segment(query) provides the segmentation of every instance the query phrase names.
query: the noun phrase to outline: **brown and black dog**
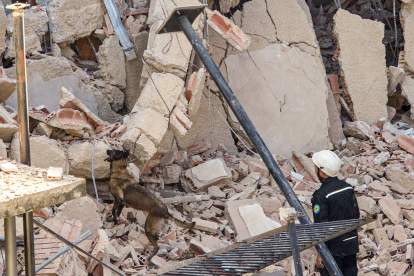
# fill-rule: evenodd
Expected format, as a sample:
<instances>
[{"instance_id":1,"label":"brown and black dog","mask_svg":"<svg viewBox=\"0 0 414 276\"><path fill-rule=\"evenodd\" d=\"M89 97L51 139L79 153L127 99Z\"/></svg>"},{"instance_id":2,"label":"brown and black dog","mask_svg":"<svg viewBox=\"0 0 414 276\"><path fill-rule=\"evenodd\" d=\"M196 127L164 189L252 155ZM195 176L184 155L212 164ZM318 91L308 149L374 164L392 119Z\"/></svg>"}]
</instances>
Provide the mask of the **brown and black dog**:
<instances>
[{"instance_id":1,"label":"brown and black dog","mask_svg":"<svg viewBox=\"0 0 414 276\"><path fill-rule=\"evenodd\" d=\"M134 181L132 181L127 169L128 164L126 160L128 156L129 152L125 152L118 150L108 150L107 153L109 157L105 159L111 163L111 171L110 190L116 199L112 211L112 216L116 224L124 206L130 207L144 212L147 216L145 226L145 233L148 239L155 248L148 258L149 262L155 254L156 255L159 249L157 242L158 238L158 234L167 220L171 220L177 225L183 228L193 228L195 223L189 223L180 221L174 218L169 212L165 204L155 196L138 183Z\"/></svg>"}]
</instances>

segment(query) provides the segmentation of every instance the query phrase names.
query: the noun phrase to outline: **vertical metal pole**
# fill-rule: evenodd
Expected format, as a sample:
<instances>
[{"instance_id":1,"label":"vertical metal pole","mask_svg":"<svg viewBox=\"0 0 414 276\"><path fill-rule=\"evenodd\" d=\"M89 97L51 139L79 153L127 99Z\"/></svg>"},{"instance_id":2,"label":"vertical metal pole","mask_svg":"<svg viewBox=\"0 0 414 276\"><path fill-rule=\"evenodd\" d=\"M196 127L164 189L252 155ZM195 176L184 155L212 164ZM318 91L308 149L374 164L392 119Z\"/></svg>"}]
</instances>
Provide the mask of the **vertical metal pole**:
<instances>
[{"instance_id":1,"label":"vertical metal pole","mask_svg":"<svg viewBox=\"0 0 414 276\"><path fill-rule=\"evenodd\" d=\"M16 276L17 274L17 258L16 235L16 217L9 217L4 219L5 240L6 268L5 267L6 276Z\"/></svg>"},{"instance_id":2,"label":"vertical metal pole","mask_svg":"<svg viewBox=\"0 0 414 276\"><path fill-rule=\"evenodd\" d=\"M20 152L20 162L26 165L30 165L29 123L27 91L26 58L25 42L24 29L24 8L30 5L23 3L16 3L9 6L7 6L13 10L13 36L16 55L15 59L16 69L16 75L18 103L19 132ZM25 256L25 274L28 276L35 276L34 236L33 227L33 212L29 212L23 215L24 236Z\"/></svg>"},{"instance_id":3,"label":"vertical metal pole","mask_svg":"<svg viewBox=\"0 0 414 276\"><path fill-rule=\"evenodd\" d=\"M295 270L297 276L303 276L303 274L300 256L300 251L297 238L295 221L293 219L289 221L288 226L288 230L291 243L292 253Z\"/></svg>"},{"instance_id":4,"label":"vertical metal pole","mask_svg":"<svg viewBox=\"0 0 414 276\"><path fill-rule=\"evenodd\" d=\"M305 210L301 204L293 190L287 181L266 145L260 136L238 100L211 57L193 28L187 17L184 15L178 18L178 24L207 69L240 123L267 167L286 198L290 206L294 207L298 212L307 215L299 218L300 222L304 224L312 223ZM332 275L338 276L342 274L332 256L324 243L317 245L316 247L323 261L331 276Z\"/></svg>"}]
</instances>

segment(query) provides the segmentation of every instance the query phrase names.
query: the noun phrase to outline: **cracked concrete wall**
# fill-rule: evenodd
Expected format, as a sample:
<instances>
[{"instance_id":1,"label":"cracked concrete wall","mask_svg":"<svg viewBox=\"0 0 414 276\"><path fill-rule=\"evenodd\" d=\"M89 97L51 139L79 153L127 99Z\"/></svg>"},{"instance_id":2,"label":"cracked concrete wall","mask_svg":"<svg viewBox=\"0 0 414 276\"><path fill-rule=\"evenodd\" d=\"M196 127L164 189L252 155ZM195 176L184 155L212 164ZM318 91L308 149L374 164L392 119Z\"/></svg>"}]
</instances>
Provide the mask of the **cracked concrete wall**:
<instances>
[{"instance_id":1,"label":"cracked concrete wall","mask_svg":"<svg viewBox=\"0 0 414 276\"><path fill-rule=\"evenodd\" d=\"M403 27L404 33L404 38L405 42L404 46L405 58L405 62L407 66L410 71L414 72L414 2L408 3L403 2L401 5L400 15L401 23Z\"/></svg>"},{"instance_id":2,"label":"cracked concrete wall","mask_svg":"<svg viewBox=\"0 0 414 276\"><path fill-rule=\"evenodd\" d=\"M339 59L341 75L343 96L346 101L355 120L361 120L369 124L373 124L383 117L387 118L387 110L386 105L388 100L387 93L387 89L388 83L386 70L385 47L382 42L384 37L384 24L367 19L363 19L359 16L342 9L334 15L334 34L338 41L338 45L340 49Z\"/></svg>"},{"instance_id":3,"label":"cracked concrete wall","mask_svg":"<svg viewBox=\"0 0 414 276\"><path fill-rule=\"evenodd\" d=\"M252 40L247 53L239 54L212 30L210 34L210 43L213 50L212 57L227 80L266 143L273 153L280 153L290 157L292 150L306 151L330 148L329 133L333 141L343 136L339 115L333 101L328 98L330 91L317 39L315 34L309 9L304 0L254 0L243 4L243 10L235 12L232 19ZM307 141L295 141L297 136L303 136L303 131L307 132ZM233 124L237 121L233 115L228 119ZM212 90L219 91L216 86L212 85ZM304 60L298 63L298 57ZM285 72L279 69L284 68Z\"/></svg>"}]
</instances>

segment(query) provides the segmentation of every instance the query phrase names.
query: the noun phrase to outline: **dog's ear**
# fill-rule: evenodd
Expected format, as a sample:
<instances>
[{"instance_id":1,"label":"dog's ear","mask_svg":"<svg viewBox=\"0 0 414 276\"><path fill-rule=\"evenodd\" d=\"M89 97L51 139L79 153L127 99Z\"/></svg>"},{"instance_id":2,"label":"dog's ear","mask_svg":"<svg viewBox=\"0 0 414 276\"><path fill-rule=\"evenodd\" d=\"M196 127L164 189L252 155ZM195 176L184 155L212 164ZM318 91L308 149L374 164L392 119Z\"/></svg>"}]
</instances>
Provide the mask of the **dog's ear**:
<instances>
[{"instance_id":1,"label":"dog's ear","mask_svg":"<svg viewBox=\"0 0 414 276\"><path fill-rule=\"evenodd\" d=\"M123 154L124 158L127 158L129 155L130 151L128 150L126 150L126 152L125 150Z\"/></svg>"},{"instance_id":2,"label":"dog's ear","mask_svg":"<svg viewBox=\"0 0 414 276\"><path fill-rule=\"evenodd\" d=\"M112 150L107 149L109 150L107 150L107 155L111 155Z\"/></svg>"}]
</instances>

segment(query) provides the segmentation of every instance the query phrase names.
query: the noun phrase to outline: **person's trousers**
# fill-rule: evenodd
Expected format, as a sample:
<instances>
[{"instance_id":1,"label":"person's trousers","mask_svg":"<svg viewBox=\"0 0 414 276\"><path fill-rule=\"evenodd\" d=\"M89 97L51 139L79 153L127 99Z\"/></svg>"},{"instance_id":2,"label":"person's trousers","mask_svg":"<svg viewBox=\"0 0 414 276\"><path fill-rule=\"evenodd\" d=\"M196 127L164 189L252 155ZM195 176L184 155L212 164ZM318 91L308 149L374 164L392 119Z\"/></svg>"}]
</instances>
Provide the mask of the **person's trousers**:
<instances>
[{"instance_id":1,"label":"person's trousers","mask_svg":"<svg viewBox=\"0 0 414 276\"><path fill-rule=\"evenodd\" d=\"M344 276L357 276L358 272L357 263L356 253L352 255L346 256L333 256L337 264L343 275ZM329 272L328 271L325 266L320 272L321 276L330 276Z\"/></svg>"}]
</instances>

